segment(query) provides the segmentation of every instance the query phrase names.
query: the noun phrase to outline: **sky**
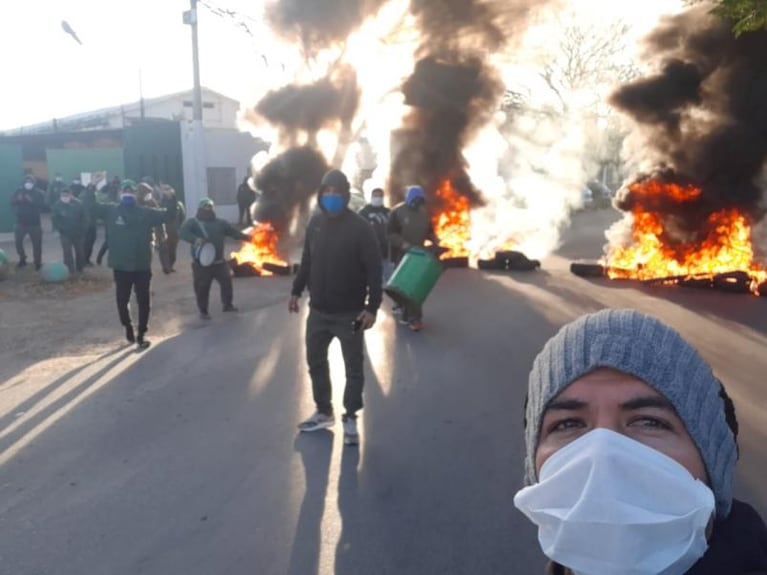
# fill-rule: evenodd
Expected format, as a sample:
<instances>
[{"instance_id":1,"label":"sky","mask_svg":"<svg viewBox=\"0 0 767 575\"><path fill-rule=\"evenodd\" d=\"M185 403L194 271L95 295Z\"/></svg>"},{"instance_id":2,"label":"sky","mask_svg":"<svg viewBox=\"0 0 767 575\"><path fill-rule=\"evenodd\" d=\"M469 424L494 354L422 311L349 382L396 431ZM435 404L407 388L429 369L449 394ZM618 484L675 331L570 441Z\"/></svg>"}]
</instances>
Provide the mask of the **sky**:
<instances>
[{"instance_id":1,"label":"sky","mask_svg":"<svg viewBox=\"0 0 767 575\"><path fill-rule=\"evenodd\" d=\"M144 97L153 97L192 88L191 28L183 24L182 13L190 7L187 0L7 0L0 18L0 73L5 80L0 109L0 130L43 121L109 106L137 101L142 90ZM244 102L255 102L266 89L279 86L290 80L290 65L282 66L297 59L298 48L278 45L258 19L265 0L206 0L210 5L232 9L252 19L246 20L256 35L251 36L230 20L216 15L202 5L199 9L199 35L201 84ZM616 16L626 18L642 30L648 29L660 14L679 6L681 0L645 0L641 2L608 0L566 0L580 14L597 22L605 22ZM61 20L66 20L79 36L82 46L62 30Z\"/></svg>"}]
</instances>

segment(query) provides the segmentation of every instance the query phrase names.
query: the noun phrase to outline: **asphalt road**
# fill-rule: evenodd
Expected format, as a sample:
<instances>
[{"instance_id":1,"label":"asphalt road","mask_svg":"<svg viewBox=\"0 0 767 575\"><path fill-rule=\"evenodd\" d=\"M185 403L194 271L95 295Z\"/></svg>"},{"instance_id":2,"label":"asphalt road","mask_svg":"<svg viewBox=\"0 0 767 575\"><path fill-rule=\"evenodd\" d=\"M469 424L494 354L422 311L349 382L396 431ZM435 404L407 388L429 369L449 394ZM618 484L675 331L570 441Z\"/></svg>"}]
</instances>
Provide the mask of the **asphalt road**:
<instances>
[{"instance_id":1,"label":"asphalt road","mask_svg":"<svg viewBox=\"0 0 767 575\"><path fill-rule=\"evenodd\" d=\"M360 418L362 446L344 447L339 423L333 431L299 435L294 426L314 409L302 353L303 320L286 312L286 299L279 297L236 315L195 326L139 355L124 347L57 377L17 409L20 413L57 392L62 396L32 419L0 417L0 571L3 575L162 574L330 575L541 574L543 562L532 526L513 508L512 497L521 486L523 463L522 416L527 374L537 350L562 324L585 312L607 307L633 307L659 315L691 339L714 366L736 402L741 426L737 494L767 514L767 490L761 480L767 468L766 388L764 384L767 299L678 288L653 288L577 278L567 271L571 259L599 256L603 230L616 216L606 211L577 215L561 249L538 272L510 274L448 269L426 304L426 330L416 335L397 325L387 310L367 337L366 407ZM236 280L237 294L258 289L258 282L281 282L287 295L289 278ZM340 350L332 347L337 403L343 393Z\"/></svg>"}]
</instances>

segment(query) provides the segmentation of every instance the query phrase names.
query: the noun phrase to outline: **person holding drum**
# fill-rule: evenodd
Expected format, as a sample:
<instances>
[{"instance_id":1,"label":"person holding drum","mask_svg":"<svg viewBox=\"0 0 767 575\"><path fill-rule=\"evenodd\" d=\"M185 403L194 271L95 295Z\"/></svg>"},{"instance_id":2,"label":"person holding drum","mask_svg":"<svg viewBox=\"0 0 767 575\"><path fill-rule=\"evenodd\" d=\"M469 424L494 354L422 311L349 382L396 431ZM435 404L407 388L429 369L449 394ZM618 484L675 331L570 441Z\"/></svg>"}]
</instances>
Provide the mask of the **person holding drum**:
<instances>
[{"instance_id":1,"label":"person holding drum","mask_svg":"<svg viewBox=\"0 0 767 575\"><path fill-rule=\"evenodd\" d=\"M433 246L438 246L438 240L434 231L431 218L425 207L425 194L422 186L412 185L407 188L405 200L393 208L389 218L387 229L392 260L396 265L410 248L422 247L426 240L430 240ZM406 324L414 331L420 331L423 327L422 318L423 314L421 305L411 301L403 306L400 323Z\"/></svg>"},{"instance_id":2,"label":"person holding drum","mask_svg":"<svg viewBox=\"0 0 767 575\"><path fill-rule=\"evenodd\" d=\"M372 228L363 218L349 209L350 185L346 175L338 170L331 170L323 176L318 193L319 210L308 223L299 271L293 283L288 309L291 314L299 311L299 298L308 285L310 294L309 313L306 324L306 352L316 412L297 426L301 432L309 432L332 427L335 423L328 359L328 347L334 338L339 338L345 366L346 380L343 401L345 412L343 416L344 440L345 445L358 445L357 413L363 406L362 395L364 380L363 362L364 332L374 325L382 297L382 264L378 241Z\"/></svg>"},{"instance_id":3,"label":"person holding drum","mask_svg":"<svg viewBox=\"0 0 767 575\"><path fill-rule=\"evenodd\" d=\"M233 304L233 287L230 268L224 258L224 244L226 236L242 241L250 241L250 236L238 230L228 222L216 217L214 201L209 198L203 198L199 203L196 217L187 219L179 230L179 238L192 244L192 256L193 284L198 308L201 319L210 319L208 308L210 288L214 279L218 282L224 312L234 312L238 310Z\"/></svg>"},{"instance_id":4,"label":"person holding drum","mask_svg":"<svg viewBox=\"0 0 767 575\"><path fill-rule=\"evenodd\" d=\"M144 336L147 331L150 311L150 294L153 228L164 223L166 216L165 210L140 206L137 201L137 186L133 180L124 180L121 184L119 204L96 204L93 209L97 217L103 220L109 240L108 265L113 269L117 306L120 320L125 329L126 338L130 343L137 342L139 352L149 347L150 343ZM130 316L129 301L134 290L138 307L138 333L136 338Z\"/></svg>"}]
</instances>

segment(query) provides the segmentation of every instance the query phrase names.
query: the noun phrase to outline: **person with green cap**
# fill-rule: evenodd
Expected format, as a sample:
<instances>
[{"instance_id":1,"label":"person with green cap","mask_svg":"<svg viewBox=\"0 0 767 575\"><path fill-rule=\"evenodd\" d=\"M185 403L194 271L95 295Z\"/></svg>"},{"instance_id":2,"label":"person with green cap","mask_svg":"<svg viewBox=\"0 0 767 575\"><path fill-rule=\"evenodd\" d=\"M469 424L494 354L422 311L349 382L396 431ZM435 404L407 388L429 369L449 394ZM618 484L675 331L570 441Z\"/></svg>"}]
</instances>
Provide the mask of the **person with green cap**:
<instances>
[{"instance_id":1,"label":"person with green cap","mask_svg":"<svg viewBox=\"0 0 767 575\"><path fill-rule=\"evenodd\" d=\"M214 278L218 283L224 312L234 312L238 310L233 304L233 286L230 269L224 255L224 245L226 237L242 241L250 241L250 236L238 230L228 222L216 217L214 201L209 198L203 198L199 203L195 218L186 219L179 230L179 237L192 245L192 257L193 285L198 309L201 319L210 319L208 307L210 290ZM212 261L201 261L198 256L199 250L205 242L211 244L214 250Z\"/></svg>"},{"instance_id":2,"label":"person with green cap","mask_svg":"<svg viewBox=\"0 0 767 575\"><path fill-rule=\"evenodd\" d=\"M73 196L69 188L62 188L59 198L51 207L51 220L54 231L58 232L62 249L64 262L71 274L82 272L85 265L84 248L84 240L87 227L87 217L86 210L81 201Z\"/></svg>"},{"instance_id":3,"label":"person with green cap","mask_svg":"<svg viewBox=\"0 0 767 575\"><path fill-rule=\"evenodd\" d=\"M113 271L118 313L127 341L136 343L139 351L148 348L150 343L145 336L147 331L150 312L150 295L153 228L164 223L166 216L165 210L139 206L136 197L136 183L126 178L121 184L119 204L95 204L96 215L104 221L107 236L109 240L108 265ZM129 308L131 292L135 293L138 309L138 331L135 335Z\"/></svg>"},{"instance_id":4,"label":"person with green cap","mask_svg":"<svg viewBox=\"0 0 767 575\"><path fill-rule=\"evenodd\" d=\"M514 503L538 528L538 539L544 554L552 561L545 572L551 575L754 575L767 572L767 528L755 508L733 497L733 483L738 455L738 426L734 404L709 365L679 333L652 316L631 309L607 309L581 317L568 324L546 343L530 371L525 411L525 487L516 494Z\"/></svg>"}]
</instances>

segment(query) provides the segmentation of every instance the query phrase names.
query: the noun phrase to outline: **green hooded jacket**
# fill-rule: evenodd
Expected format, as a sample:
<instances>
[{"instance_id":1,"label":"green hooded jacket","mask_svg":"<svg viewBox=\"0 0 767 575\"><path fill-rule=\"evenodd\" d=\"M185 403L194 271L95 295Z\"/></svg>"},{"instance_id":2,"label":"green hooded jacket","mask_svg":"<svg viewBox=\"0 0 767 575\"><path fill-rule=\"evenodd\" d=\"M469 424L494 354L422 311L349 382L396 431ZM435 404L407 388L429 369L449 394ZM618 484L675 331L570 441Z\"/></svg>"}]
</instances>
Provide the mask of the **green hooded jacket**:
<instances>
[{"instance_id":1,"label":"green hooded jacket","mask_svg":"<svg viewBox=\"0 0 767 575\"><path fill-rule=\"evenodd\" d=\"M210 242L215 246L215 262L225 261L224 250L225 239L227 236L240 241L247 241L251 238L246 234L240 231L226 221L218 218L208 221L203 221L196 218L190 218L184 222L179 231L179 237L183 240L193 244L198 240L205 240Z\"/></svg>"},{"instance_id":2,"label":"green hooded jacket","mask_svg":"<svg viewBox=\"0 0 767 575\"><path fill-rule=\"evenodd\" d=\"M51 219L54 230L58 231L62 235L69 238L75 238L83 235L87 224L87 218L85 209L82 203L77 198L72 198L68 204L59 199L53 205L51 209Z\"/></svg>"},{"instance_id":3,"label":"green hooded jacket","mask_svg":"<svg viewBox=\"0 0 767 575\"><path fill-rule=\"evenodd\" d=\"M151 269L152 255L152 237L153 227L164 223L166 216L165 210L138 206L128 206L111 204L96 204L94 208L96 215L104 221L109 244L108 264L113 270L128 271L146 271Z\"/></svg>"}]
</instances>

